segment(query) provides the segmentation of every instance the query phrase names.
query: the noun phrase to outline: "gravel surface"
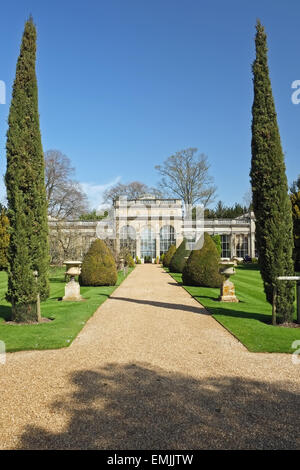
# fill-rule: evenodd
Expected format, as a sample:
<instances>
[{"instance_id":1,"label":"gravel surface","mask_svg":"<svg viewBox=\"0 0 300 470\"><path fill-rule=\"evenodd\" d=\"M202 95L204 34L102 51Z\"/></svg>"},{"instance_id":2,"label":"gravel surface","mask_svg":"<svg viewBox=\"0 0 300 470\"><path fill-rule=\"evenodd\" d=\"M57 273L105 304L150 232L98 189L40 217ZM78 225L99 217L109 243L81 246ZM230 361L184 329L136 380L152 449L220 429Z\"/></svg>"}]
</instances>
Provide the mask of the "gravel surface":
<instances>
[{"instance_id":1,"label":"gravel surface","mask_svg":"<svg viewBox=\"0 0 300 470\"><path fill-rule=\"evenodd\" d=\"M0 449L299 449L300 366L292 363L291 355L251 353L210 316L207 311L158 266L148 264L138 266L104 304L96 312L69 348L57 350L20 352L7 354L6 365L0 365L1 402L0 407Z\"/></svg>"}]
</instances>

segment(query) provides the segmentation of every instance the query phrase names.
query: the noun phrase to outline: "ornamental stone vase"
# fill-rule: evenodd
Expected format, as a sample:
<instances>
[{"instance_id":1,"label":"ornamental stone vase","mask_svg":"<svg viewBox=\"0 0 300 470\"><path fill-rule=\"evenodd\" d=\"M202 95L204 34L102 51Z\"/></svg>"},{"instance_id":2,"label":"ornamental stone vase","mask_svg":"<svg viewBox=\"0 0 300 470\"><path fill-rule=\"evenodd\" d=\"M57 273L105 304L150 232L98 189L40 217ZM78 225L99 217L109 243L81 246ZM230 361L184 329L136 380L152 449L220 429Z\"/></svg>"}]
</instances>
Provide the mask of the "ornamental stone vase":
<instances>
[{"instance_id":1,"label":"ornamental stone vase","mask_svg":"<svg viewBox=\"0 0 300 470\"><path fill-rule=\"evenodd\" d=\"M220 273L224 275L225 279L222 284L220 294L219 301L226 302L239 302L235 294L235 288L234 284L230 280L230 276L235 275L234 262L221 262L220 265Z\"/></svg>"}]
</instances>

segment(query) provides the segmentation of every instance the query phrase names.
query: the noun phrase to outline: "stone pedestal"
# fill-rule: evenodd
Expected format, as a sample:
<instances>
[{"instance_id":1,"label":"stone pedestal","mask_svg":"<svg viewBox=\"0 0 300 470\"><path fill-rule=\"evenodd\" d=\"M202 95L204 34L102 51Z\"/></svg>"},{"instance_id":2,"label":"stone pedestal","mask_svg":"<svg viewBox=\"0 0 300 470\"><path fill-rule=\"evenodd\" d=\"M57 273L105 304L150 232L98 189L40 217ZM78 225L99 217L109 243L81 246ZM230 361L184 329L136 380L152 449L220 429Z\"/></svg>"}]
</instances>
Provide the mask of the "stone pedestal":
<instances>
[{"instance_id":1,"label":"stone pedestal","mask_svg":"<svg viewBox=\"0 0 300 470\"><path fill-rule=\"evenodd\" d=\"M73 277L66 285L65 288L65 295L62 300L65 301L82 301L83 299L81 295L80 294L80 286L78 282L77 283Z\"/></svg>"},{"instance_id":2,"label":"stone pedestal","mask_svg":"<svg viewBox=\"0 0 300 470\"><path fill-rule=\"evenodd\" d=\"M239 301L235 295L235 288L233 283L228 279L226 279L223 283L221 287L221 294L219 300L225 302L237 302Z\"/></svg>"}]
</instances>

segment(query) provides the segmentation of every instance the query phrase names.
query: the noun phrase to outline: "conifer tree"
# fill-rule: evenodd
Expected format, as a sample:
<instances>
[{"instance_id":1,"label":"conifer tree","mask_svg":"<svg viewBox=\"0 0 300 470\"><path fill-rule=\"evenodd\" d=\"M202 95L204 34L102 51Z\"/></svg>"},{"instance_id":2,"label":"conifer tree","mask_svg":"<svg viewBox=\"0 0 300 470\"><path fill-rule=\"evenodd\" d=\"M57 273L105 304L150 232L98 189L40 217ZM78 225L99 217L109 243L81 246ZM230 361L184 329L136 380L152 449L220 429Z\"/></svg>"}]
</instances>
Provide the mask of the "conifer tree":
<instances>
[{"instance_id":1,"label":"conifer tree","mask_svg":"<svg viewBox=\"0 0 300 470\"><path fill-rule=\"evenodd\" d=\"M187 258L190 254L190 250L186 250L186 240L185 238L176 250L169 264L170 271L176 273L182 273L184 267L186 262L186 256Z\"/></svg>"},{"instance_id":2,"label":"conifer tree","mask_svg":"<svg viewBox=\"0 0 300 470\"><path fill-rule=\"evenodd\" d=\"M8 211L11 229L11 234L8 258L9 262L8 273L8 289L7 298L12 302L12 316L15 321L29 322L37 320L36 301L38 292L43 300L49 296L48 270L49 256L47 208L44 173L44 158L41 140L38 109L38 94L35 68L36 54L36 29L31 17L25 25L17 66L8 121L9 126L7 134L7 169L5 178L7 191ZM34 275L35 270L38 274L37 282Z\"/></svg>"},{"instance_id":3,"label":"conifer tree","mask_svg":"<svg viewBox=\"0 0 300 470\"><path fill-rule=\"evenodd\" d=\"M294 231L294 254L295 270L300 271L300 189L299 191L294 193L290 195L292 206L293 225Z\"/></svg>"},{"instance_id":4,"label":"conifer tree","mask_svg":"<svg viewBox=\"0 0 300 470\"><path fill-rule=\"evenodd\" d=\"M8 252L10 235L9 232L9 220L7 216L6 209L0 205L0 270L6 270L8 266Z\"/></svg>"},{"instance_id":5,"label":"conifer tree","mask_svg":"<svg viewBox=\"0 0 300 470\"><path fill-rule=\"evenodd\" d=\"M284 160L269 73L267 57L267 42L264 28L258 20L256 27L256 58L253 65L254 99L252 109L252 148L251 179L253 198L253 205L256 221L256 239L259 256L260 268L265 290L267 301L273 305L273 324L276 324L276 315L283 322L291 322L293 317L294 285L289 281L278 281L277 276L293 275L293 262L292 258L293 238L291 204L288 194L288 187Z\"/></svg>"}]
</instances>

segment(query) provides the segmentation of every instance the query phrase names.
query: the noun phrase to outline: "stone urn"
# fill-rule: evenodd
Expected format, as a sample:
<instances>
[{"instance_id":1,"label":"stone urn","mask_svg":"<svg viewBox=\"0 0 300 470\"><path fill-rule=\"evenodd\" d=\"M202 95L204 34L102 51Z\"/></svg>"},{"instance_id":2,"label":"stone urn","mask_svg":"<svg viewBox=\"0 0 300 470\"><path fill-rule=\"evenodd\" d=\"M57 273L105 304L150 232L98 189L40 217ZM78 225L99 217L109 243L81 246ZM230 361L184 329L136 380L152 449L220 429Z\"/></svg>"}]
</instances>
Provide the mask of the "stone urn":
<instances>
[{"instance_id":1,"label":"stone urn","mask_svg":"<svg viewBox=\"0 0 300 470\"><path fill-rule=\"evenodd\" d=\"M62 300L65 301L82 301L83 299L80 293L80 287L79 282L77 282L75 278L80 275L82 262L80 261L65 261L64 263L66 266L66 275L70 278L69 282L65 285L65 294Z\"/></svg>"},{"instance_id":2,"label":"stone urn","mask_svg":"<svg viewBox=\"0 0 300 470\"><path fill-rule=\"evenodd\" d=\"M220 270L219 268L220 273L224 275L225 279L222 284L220 294L219 301L228 302L239 302L235 294L235 288L234 284L230 280L230 276L234 275L235 273L234 265L234 261L225 261L220 263Z\"/></svg>"}]
</instances>

